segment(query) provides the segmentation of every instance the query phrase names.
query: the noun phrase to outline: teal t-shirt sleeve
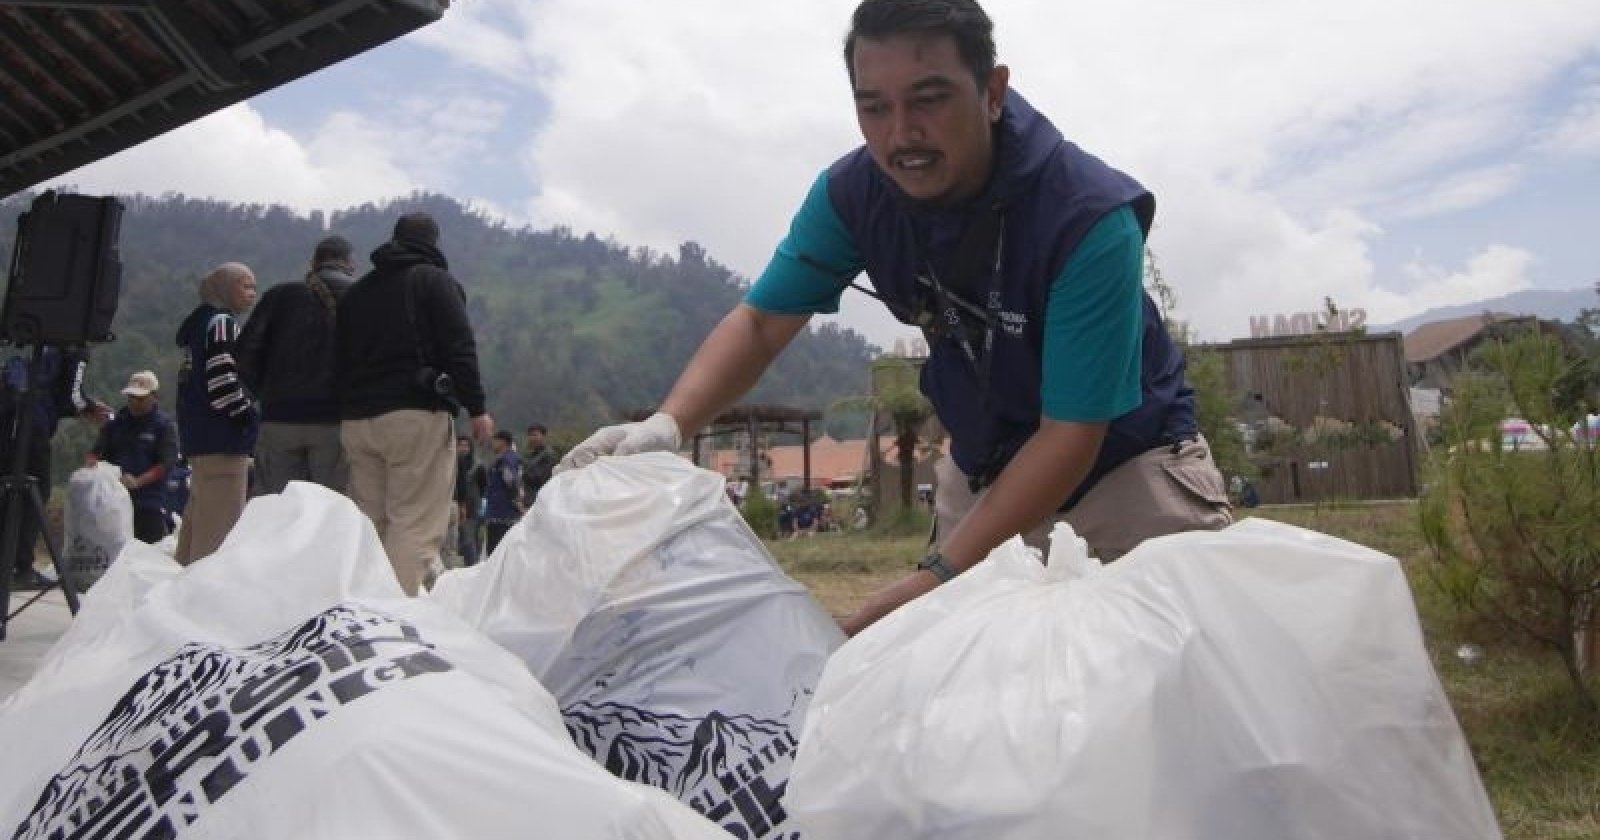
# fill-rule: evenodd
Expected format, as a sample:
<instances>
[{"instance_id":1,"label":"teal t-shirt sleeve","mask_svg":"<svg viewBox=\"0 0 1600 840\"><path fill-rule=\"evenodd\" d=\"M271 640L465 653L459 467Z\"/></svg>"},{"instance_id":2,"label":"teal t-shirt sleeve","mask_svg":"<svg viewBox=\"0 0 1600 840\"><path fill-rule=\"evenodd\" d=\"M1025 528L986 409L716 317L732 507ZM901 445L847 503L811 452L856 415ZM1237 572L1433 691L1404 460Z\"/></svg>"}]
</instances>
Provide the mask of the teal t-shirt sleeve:
<instances>
[{"instance_id":1,"label":"teal t-shirt sleeve","mask_svg":"<svg viewBox=\"0 0 1600 840\"><path fill-rule=\"evenodd\" d=\"M1041 405L1044 416L1061 421L1094 422L1111 420L1137 407L1142 399L1141 381L1143 316L1143 236L1131 209L1126 205L1103 216L1082 239L1051 286L1045 316L1042 364Z\"/></svg>"},{"instance_id":2,"label":"teal t-shirt sleeve","mask_svg":"<svg viewBox=\"0 0 1600 840\"><path fill-rule=\"evenodd\" d=\"M828 176L825 170L813 184L793 220L788 234L779 245L767 266L748 291L743 302L759 310L780 314L817 314L838 312L842 291L865 267L858 248L833 207L828 195Z\"/></svg>"}]
</instances>

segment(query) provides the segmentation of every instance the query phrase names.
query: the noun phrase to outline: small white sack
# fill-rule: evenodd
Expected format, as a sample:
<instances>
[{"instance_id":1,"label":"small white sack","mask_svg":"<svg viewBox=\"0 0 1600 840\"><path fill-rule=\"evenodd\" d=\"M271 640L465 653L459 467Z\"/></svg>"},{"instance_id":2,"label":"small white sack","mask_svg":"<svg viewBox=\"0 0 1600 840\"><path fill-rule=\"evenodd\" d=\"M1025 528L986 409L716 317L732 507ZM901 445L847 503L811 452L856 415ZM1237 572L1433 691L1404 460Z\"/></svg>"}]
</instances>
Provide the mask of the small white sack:
<instances>
[{"instance_id":1,"label":"small white sack","mask_svg":"<svg viewBox=\"0 0 1600 840\"><path fill-rule=\"evenodd\" d=\"M893 614L847 644L829 661L803 730L786 803L794 825L809 836L841 840L890 837L1013 838L1065 837L1260 840L1476 840L1501 836L1473 762L1424 649L1407 582L1395 560L1364 547L1291 526L1251 519L1220 532L1194 532L1149 541L1110 567L1098 567L1066 526L1058 528L1048 570L1018 539L1005 544L974 569Z\"/></svg>"},{"instance_id":2,"label":"small white sack","mask_svg":"<svg viewBox=\"0 0 1600 840\"><path fill-rule=\"evenodd\" d=\"M63 511L64 548L63 560L78 580L74 582L82 589L93 583L119 554L122 548L133 537L133 506L128 492L121 482L122 469L112 463L101 461L91 467L78 468L69 477Z\"/></svg>"},{"instance_id":3,"label":"small white sack","mask_svg":"<svg viewBox=\"0 0 1600 840\"><path fill-rule=\"evenodd\" d=\"M555 697L576 742L615 774L666 789L739 837L789 837L781 802L799 726L826 657L844 640L836 624L804 588L784 574L727 499L722 477L665 452L608 458L552 478L522 522L509 531L487 564L446 573L429 596L519 656Z\"/></svg>"},{"instance_id":4,"label":"small white sack","mask_svg":"<svg viewBox=\"0 0 1600 840\"><path fill-rule=\"evenodd\" d=\"M722 831L658 790L617 780L572 746L552 699L511 655L435 606L403 595L371 525L347 499L315 485L295 482L282 494L254 499L219 551L185 570L151 546L131 542L30 681L1 707L0 830L15 837L340 838L607 838L727 840Z\"/></svg>"}]
</instances>

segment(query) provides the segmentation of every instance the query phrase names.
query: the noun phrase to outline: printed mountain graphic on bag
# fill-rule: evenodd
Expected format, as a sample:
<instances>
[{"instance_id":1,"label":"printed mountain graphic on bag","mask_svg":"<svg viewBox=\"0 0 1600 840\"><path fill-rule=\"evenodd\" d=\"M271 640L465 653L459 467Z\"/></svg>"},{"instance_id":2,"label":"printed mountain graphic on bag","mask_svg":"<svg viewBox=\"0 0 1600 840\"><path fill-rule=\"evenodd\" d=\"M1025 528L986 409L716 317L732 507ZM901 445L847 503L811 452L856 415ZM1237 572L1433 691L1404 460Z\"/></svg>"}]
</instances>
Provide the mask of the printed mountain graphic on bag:
<instances>
[{"instance_id":1,"label":"printed mountain graphic on bag","mask_svg":"<svg viewBox=\"0 0 1600 840\"><path fill-rule=\"evenodd\" d=\"M319 721L366 695L415 676L453 670L409 624L361 606L339 605L272 639L239 650L192 642L139 678L63 769L50 780L29 815L14 831L15 840L42 838L169 838L202 818L208 808L246 780L253 768Z\"/></svg>"},{"instance_id":2,"label":"printed mountain graphic on bag","mask_svg":"<svg viewBox=\"0 0 1600 840\"><path fill-rule=\"evenodd\" d=\"M738 838L785 840L798 836L782 829L786 816L780 802L797 742L786 725L743 715L730 716L714 711L699 719L651 712L622 704L581 702L562 709L566 724L575 742L618 777L658 787L669 792Z\"/></svg>"}]
</instances>

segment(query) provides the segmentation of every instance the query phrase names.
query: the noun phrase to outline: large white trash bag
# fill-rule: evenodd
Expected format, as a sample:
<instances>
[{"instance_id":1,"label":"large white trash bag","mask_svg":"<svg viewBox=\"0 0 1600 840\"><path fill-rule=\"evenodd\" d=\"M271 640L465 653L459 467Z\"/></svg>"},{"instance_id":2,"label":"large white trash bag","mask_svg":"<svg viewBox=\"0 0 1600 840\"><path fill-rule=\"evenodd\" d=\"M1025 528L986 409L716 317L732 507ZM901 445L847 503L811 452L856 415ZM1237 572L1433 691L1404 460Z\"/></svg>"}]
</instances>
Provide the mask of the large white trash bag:
<instances>
[{"instance_id":1,"label":"large white trash bag","mask_svg":"<svg viewBox=\"0 0 1600 840\"><path fill-rule=\"evenodd\" d=\"M843 640L837 626L804 588L785 575L726 498L723 478L666 452L609 458L557 476L541 490L536 506L507 534L488 564L446 573L430 596L518 655L557 699L575 741L618 776L663 787L740 838L789 837L781 802L799 727L825 659Z\"/></svg>"},{"instance_id":2,"label":"large white trash bag","mask_svg":"<svg viewBox=\"0 0 1600 840\"><path fill-rule=\"evenodd\" d=\"M1476 840L1500 836L1470 755L1424 649L1408 585L1396 560L1360 546L1291 526L1251 519L1220 532L1195 532L1149 541L1110 567L1098 567L1065 525L1058 528L1049 569L1015 539L964 575L886 618L847 644L829 661L801 736L786 803L797 828L818 838L1117 838L1121 840Z\"/></svg>"},{"instance_id":3,"label":"large white trash bag","mask_svg":"<svg viewBox=\"0 0 1600 840\"><path fill-rule=\"evenodd\" d=\"M63 510L64 551L63 558L73 577L77 589L86 589L102 575L133 535L133 507L129 494L121 482L122 469L114 464L102 461L91 467L81 467L70 474Z\"/></svg>"},{"instance_id":4,"label":"large white trash bag","mask_svg":"<svg viewBox=\"0 0 1600 840\"><path fill-rule=\"evenodd\" d=\"M404 598L371 525L347 499L314 485L295 482L284 494L254 499L219 552L184 570L152 547L131 542L36 673L0 710L0 833L17 838L429 838L695 838L727 840L723 831L660 791L614 779L571 744L556 706L516 658L428 602Z\"/></svg>"}]
</instances>

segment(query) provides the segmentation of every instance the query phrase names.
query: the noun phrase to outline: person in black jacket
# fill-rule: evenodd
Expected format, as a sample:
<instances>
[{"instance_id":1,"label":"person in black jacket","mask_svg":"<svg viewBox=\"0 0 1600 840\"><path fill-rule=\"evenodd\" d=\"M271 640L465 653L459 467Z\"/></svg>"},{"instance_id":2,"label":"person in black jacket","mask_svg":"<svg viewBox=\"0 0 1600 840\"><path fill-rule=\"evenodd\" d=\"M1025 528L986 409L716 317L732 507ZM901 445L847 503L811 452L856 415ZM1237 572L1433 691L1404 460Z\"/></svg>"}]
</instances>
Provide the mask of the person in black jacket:
<instances>
[{"instance_id":1,"label":"person in black jacket","mask_svg":"<svg viewBox=\"0 0 1600 840\"><path fill-rule=\"evenodd\" d=\"M535 423L527 427L525 448L522 454L522 496L519 505L523 511L532 508L542 487L549 481L560 458L556 450L546 442L547 429L543 424Z\"/></svg>"},{"instance_id":2,"label":"person in black jacket","mask_svg":"<svg viewBox=\"0 0 1600 840\"><path fill-rule=\"evenodd\" d=\"M448 523L455 465L452 420L458 405L469 413L473 438L485 443L495 431L479 375L475 339L465 311L465 294L438 247L439 228L430 215L412 212L397 220L392 240L372 252L374 269L351 286L337 309L337 366L342 418L341 438L349 465L349 495L375 525L404 591L416 595L439 552Z\"/></svg>"},{"instance_id":3,"label":"person in black jacket","mask_svg":"<svg viewBox=\"0 0 1600 840\"><path fill-rule=\"evenodd\" d=\"M13 355L0 366L0 470L10 472L14 455L13 447L21 430L18 426L23 391L28 388L36 392L30 417L31 423L24 467L26 474L34 479L42 502L47 502L51 492L52 440L62 415L74 415L102 424L110 413L106 405L86 396L81 389L88 355L79 348L64 349L45 347L36 368L30 371L31 361L24 355ZM38 536L38 522L25 510L19 520L18 545L10 586L11 591L42 589L55 582L34 569L34 549ZM4 522L5 508L0 504L0 522ZM2 501L15 500L17 496L7 496Z\"/></svg>"},{"instance_id":4,"label":"person in black jacket","mask_svg":"<svg viewBox=\"0 0 1600 840\"><path fill-rule=\"evenodd\" d=\"M485 469L475 459L471 438L460 436L457 440L456 451L457 459L456 466L454 500L457 506L457 522L456 539L463 566L472 566L478 564L480 553L480 534L482 519L480 507L486 490L487 480Z\"/></svg>"},{"instance_id":5,"label":"person in black jacket","mask_svg":"<svg viewBox=\"0 0 1600 840\"><path fill-rule=\"evenodd\" d=\"M240 375L261 404L262 423L255 453L256 489L258 493L281 493L290 480L311 481L343 493L347 483L347 466L339 436L339 403L334 375L337 303L354 281L351 243L341 236L329 236L315 246L310 268L301 282L277 284L262 295L240 333L237 355Z\"/></svg>"}]
</instances>

